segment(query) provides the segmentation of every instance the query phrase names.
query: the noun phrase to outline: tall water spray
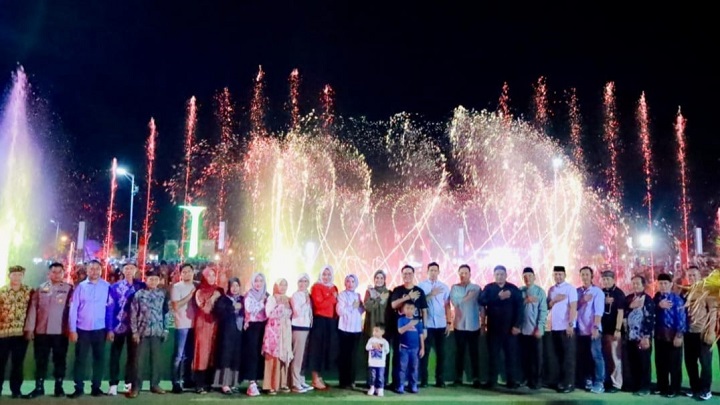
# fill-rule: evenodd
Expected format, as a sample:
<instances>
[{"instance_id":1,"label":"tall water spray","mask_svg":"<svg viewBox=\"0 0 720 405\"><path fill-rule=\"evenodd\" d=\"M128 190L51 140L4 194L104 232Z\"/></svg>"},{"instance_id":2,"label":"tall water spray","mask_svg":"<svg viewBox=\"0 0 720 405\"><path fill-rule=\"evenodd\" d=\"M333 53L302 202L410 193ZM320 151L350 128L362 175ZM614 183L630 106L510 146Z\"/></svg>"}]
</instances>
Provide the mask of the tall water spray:
<instances>
[{"instance_id":1,"label":"tall water spray","mask_svg":"<svg viewBox=\"0 0 720 405\"><path fill-rule=\"evenodd\" d=\"M52 200L47 192L42 186L42 156L35 139L29 119L28 95L30 89L25 71L20 67L12 76L12 87L1 110L0 121L0 285L5 283L8 266L18 264L27 266L38 253L37 248L42 240L43 225L49 224L47 209Z\"/></svg>"}]
</instances>

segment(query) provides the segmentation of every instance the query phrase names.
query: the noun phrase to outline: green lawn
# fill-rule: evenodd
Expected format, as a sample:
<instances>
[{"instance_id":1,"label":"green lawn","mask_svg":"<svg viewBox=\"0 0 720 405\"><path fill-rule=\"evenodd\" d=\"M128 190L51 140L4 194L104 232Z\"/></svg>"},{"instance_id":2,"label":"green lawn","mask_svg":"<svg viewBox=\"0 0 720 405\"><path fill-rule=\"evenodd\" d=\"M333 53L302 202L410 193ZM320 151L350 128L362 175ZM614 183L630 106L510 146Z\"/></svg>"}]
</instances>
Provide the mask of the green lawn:
<instances>
[{"instance_id":1,"label":"green lawn","mask_svg":"<svg viewBox=\"0 0 720 405\"><path fill-rule=\"evenodd\" d=\"M333 404L340 401L360 404L397 403L409 401L423 403L440 402L446 404L454 404L479 402L485 404L500 403L504 404L521 403L574 403L591 404L614 403L618 404L631 403L666 403L670 401L674 404L688 404L696 402L691 398L679 397L672 400L652 395L640 398L627 393L605 394L597 395L579 391L565 395L546 389L532 392L526 389L521 389L511 393L501 390L494 392L473 389L470 387L450 388L443 389L433 388L421 389L421 393L398 395L387 391L385 398L369 397L362 390L352 391L333 389L323 392L312 392L304 394L279 394L275 396L262 395L256 398L250 398L242 394L227 396L216 393L201 395L190 393L179 395L168 394L164 395L154 395L144 390L135 401L145 404L149 403L156 405L187 403L227 403L240 400L244 403L255 404L306 404L321 402L327 404ZM132 401L121 396L96 399L87 395L78 401L84 403L112 404L127 403ZM32 401L22 400L13 400L4 396L1 401L9 403L21 403L66 404L71 400L46 397ZM23 387L23 392L29 392L35 385L27 381ZM64 385L67 392L71 392L72 384L68 382ZM170 383L166 381L161 384L165 388L170 388ZM49 381L45 388L52 390L53 384ZM102 389L108 389L105 384ZM85 389L89 393L89 386Z\"/></svg>"}]
</instances>

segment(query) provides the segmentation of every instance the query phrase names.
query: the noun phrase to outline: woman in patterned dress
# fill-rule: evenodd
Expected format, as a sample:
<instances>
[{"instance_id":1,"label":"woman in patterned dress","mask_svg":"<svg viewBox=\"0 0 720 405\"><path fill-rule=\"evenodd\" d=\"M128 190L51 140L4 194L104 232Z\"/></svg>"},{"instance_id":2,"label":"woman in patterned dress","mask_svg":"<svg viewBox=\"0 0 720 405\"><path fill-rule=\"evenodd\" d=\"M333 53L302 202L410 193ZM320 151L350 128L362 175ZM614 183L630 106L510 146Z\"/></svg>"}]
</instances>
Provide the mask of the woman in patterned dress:
<instances>
[{"instance_id":1,"label":"woman in patterned dress","mask_svg":"<svg viewBox=\"0 0 720 405\"><path fill-rule=\"evenodd\" d=\"M213 309L216 302L223 294L222 290L216 286L216 271L211 267L206 267L202 272L201 283L195 294L195 303L199 310L196 312L194 328L195 334L195 341L193 367L193 371L195 375L196 391L199 395L207 392L209 387L207 372L213 365L215 340L217 325Z\"/></svg>"},{"instance_id":2,"label":"woman in patterned dress","mask_svg":"<svg viewBox=\"0 0 720 405\"><path fill-rule=\"evenodd\" d=\"M286 279L281 279L274 284L273 295L267 299L266 312L268 319L264 335L262 351L265 358L265 372L263 380L263 387L270 395L274 395L279 390L289 392L287 381L288 368L293 357L292 344L292 333L291 322L292 310L287 292L288 285Z\"/></svg>"}]
</instances>

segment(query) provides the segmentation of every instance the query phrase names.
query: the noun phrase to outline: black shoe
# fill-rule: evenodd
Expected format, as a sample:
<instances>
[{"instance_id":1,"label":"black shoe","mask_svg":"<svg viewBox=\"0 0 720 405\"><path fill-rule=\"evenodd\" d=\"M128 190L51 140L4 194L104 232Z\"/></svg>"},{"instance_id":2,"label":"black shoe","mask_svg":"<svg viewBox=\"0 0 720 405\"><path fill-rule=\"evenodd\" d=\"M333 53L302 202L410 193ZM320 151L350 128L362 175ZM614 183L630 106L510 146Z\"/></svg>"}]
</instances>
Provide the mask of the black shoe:
<instances>
[{"instance_id":1,"label":"black shoe","mask_svg":"<svg viewBox=\"0 0 720 405\"><path fill-rule=\"evenodd\" d=\"M539 390L540 388L540 386L539 385L534 383L529 383L531 384L527 384L528 389L533 390Z\"/></svg>"},{"instance_id":2,"label":"black shoe","mask_svg":"<svg viewBox=\"0 0 720 405\"><path fill-rule=\"evenodd\" d=\"M463 382L459 380L455 380L457 381L454 381L452 385L455 387L459 387L463 386Z\"/></svg>"},{"instance_id":3,"label":"black shoe","mask_svg":"<svg viewBox=\"0 0 720 405\"><path fill-rule=\"evenodd\" d=\"M620 390L619 389L613 386L611 386L605 389L605 393L616 393Z\"/></svg>"},{"instance_id":4,"label":"black shoe","mask_svg":"<svg viewBox=\"0 0 720 405\"><path fill-rule=\"evenodd\" d=\"M511 382L513 383L510 383L506 384L506 388L509 389L517 389L521 386L517 383Z\"/></svg>"},{"instance_id":5,"label":"black shoe","mask_svg":"<svg viewBox=\"0 0 720 405\"><path fill-rule=\"evenodd\" d=\"M559 393L563 393L565 394L573 392L575 389L576 388L572 385L568 385L570 386L565 387L561 390L559 390Z\"/></svg>"},{"instance_id":6,"label":"black shoe","mask_svg":"<svg viewBox=\"0 0 720 405\"><path fill-rule=\"evenodd\" d=\"M73 393L68 395L68 398L72 399L76 399L81 397L84 396L84 392L76 389Z\"/></svg>"},{"instance_id":7,"label":"black shoe","mask_svg":"<svg viewBox=\"0 0 720 405\"><path fill-rule=\"evenodd\" d=\"M437 381L435 384L435 387L438 388L445 388L446 386L445 382L441 381Z\"/></svg>"},{"instance_id":8,"label":"black shoe","mask_svg":"<svg viewBox=\"0 0 720 405\"><path fill-rule=\"evenodd\" d=\"M480 381L475 380L477 381L473 381L472 386L476 389L482 388L483 384L480 383Z\"/></svg>"},{"instance_id":9,"label":"black shoe","mask_svg":"<svg viewBox=\"0 0 720 405\"><path fill-rule=\"evenodd\" d=\"M65 392L63 388L63 384L62 380L56 380L55 385L54 392L54 396L57 397L64 397L66 396Z\"/></svg>"},{"instance_id":10,"label":"black shoe","mask_svg":"<svg viewBox=\"0 0 720 405\"><path fill-rule=\"evenodd\" d=\"M91 396L96 397L100 397L105 396L105 394L101 389L97 388L91 390Z\"/></svg>"},{"instance_id":11,"label":"black shoe","mask_svg":"<svg viewBox=\"0 0 720 405\"><path fill-rule=\"evenodd\" d=\"M46 395L45 394L44 389L42 386L38 386L30 393L24 396L25 399L32 399Z\"/></svg>"},{"instance_id":12,"label":"black shoe","mask_svg":"<svg viewBox=\"0 0 720 405\"><path fill-rule=\"evenodd\" d=\"M647 396L651 393L649 391L645 390L640 390L642 391L638 391L634 393L633 394L633 395L638 396Z\"/></svg>"},{"instance_id":13,"label":"black shoe","mask_svg":"<svg viewBox=\"0 0 720 405\"><path fill-rule=\"evenodd\" d=\"M481 384L480 387L475 387L477 388L481 388L487 390L491 390L495 389L496 385L492 383L488 382L487 383ZM474 384L473 384L474 386L476 385Z\"/></svg>"},{"instance_id":14,"label":"black shoe","mask_svg":"<svg viewBox=\"0 0 720 405\"><path fill-rule=\"evenodd\" d=\"M19 392L15 392L17 393L12 393L11 396L12 399L18 399L23 397L23 395Z\"/></svg>"},{"instance_id":15,"label":"black shoe","mask_svg":"<svg viewBox=\"0 0 720 405\"><path fill-rule=\"evenodd\" d=\"M669 398L674 398L678 395L677 394L676 392L671 392L664 394L664 397Z\"/></svg>"},{"instance_id":16,"label":"black shoe","mask_svg":"<svg viewBox=\"0 0 720 405\"><path fill-rule=\"evenodd\" d=\"M426 382L421 382L419 386L421 388L426 388L428 387L428 383Z\"/></svg>"},{"instance_id":17,"label":"black shoe","mask_svg":"<svg viewBox=\"0 0 720 405\"><path fill-rule=\"evenodd\" d=\"M184 392L183 387L178 384L173 384L173 387L171 391L174 394L181 394Z\"/></svg>"}]
</instances>

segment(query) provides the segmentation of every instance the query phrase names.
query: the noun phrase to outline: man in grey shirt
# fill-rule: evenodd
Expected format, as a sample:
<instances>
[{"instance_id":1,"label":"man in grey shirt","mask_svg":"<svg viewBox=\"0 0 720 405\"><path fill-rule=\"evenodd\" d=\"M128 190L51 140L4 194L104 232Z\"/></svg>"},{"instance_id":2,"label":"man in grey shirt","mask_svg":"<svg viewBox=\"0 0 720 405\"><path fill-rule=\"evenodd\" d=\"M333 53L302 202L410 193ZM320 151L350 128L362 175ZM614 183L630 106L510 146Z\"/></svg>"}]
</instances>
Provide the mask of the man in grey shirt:
<instances>
[{"instance_id":1,"label":"man in grey shirt","mask_svg":"<svg viewBox=\"0 0 720 405\"><path fill-rule=\"evenodd\" d=\"M460 282L452 286L450 293L450 299L454 312L453 328L455 336L456 346L455 381L454 385L459 386L463 384L463 375L466 349L469 353L469 360L471 368L471 377L474 388L480 388L479 373L479 347L481 308L478 302L478 298L482 291L480 286L471 282L471 270L468 265L464 264L459 267L458 271Z\"/></svg>"},{"instance_id":2,"label":"man in grey shirt","mask_svg":"<svg viewBox=\"0 0 720 405\"><path fill-rule=\"evenodd\" d=\"M523 270L523 280L526 285L520 288L524 302L524 319L522 325L520 338L521 358L521 363L528 388L535 390L541 388L541 376L543 352L542 351L542 339L546 326L548 309L545 290L535 285L535 275L532 268L528 267Z\"/></svg>"},{"instance_id":3,"label":"man in grey shirt","mask_svg":"<svg viewBox=\"0 0 720 405\"><path fill-rule=\"evenodd\" d=\"M44 395L44 381L46 377L50 353L52 350L55 382L54 396L66 396L62 386L66 370L66 360L68 347L67 324L69 305L73 290L73 286L63 281L65 270L63 264L55 262L49 266L48 280L39 286L32 296L29 307L24 330L27 340L34 340L34 348L36 367L35 373L36 381L36 388L26 396L29 400Z\"/></svg>"}]
</instances>

